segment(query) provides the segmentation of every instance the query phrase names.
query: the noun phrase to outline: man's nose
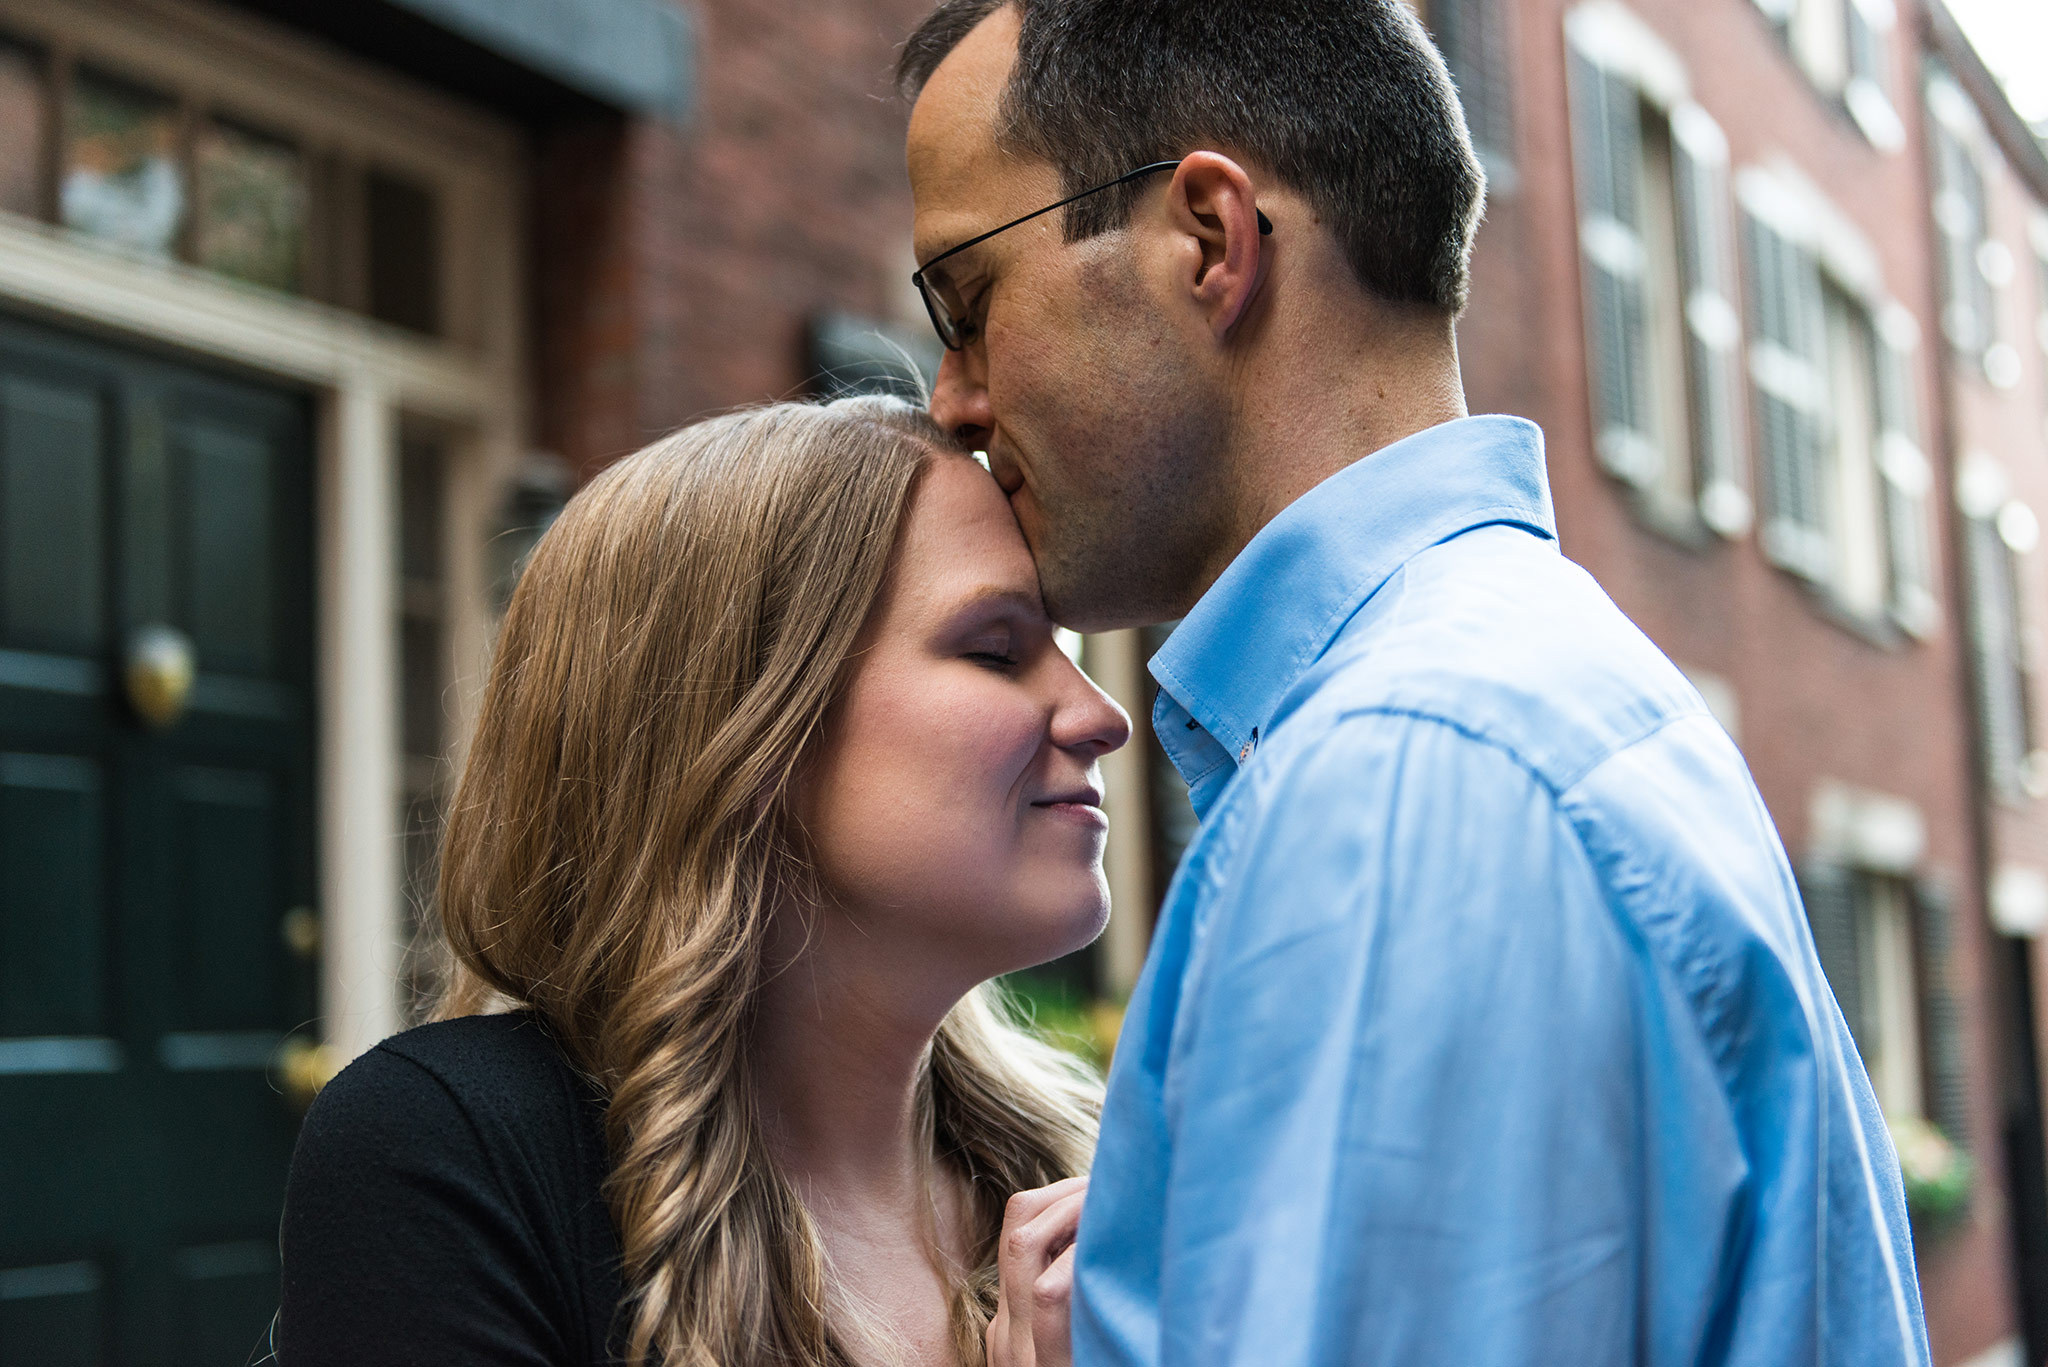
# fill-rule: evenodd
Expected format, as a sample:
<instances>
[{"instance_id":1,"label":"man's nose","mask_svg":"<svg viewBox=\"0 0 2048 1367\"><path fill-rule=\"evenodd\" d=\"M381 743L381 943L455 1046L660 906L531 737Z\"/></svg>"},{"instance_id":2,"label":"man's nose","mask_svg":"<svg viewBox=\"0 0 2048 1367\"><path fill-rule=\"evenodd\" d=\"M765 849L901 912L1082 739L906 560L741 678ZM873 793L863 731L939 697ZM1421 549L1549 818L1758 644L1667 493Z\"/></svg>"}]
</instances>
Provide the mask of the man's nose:
<instances>
[{"instance_id":1,"label":"man's nose","mask_svg":"<svg viewBox=\"0 0 2048 1367\"><path fill-rule=\"evenodd\" d=\"M930 413L935 423L973 449L984 449L993 427L993 417L987 389L978 365L971 364L967 352L948 350L944 353L931 396Z\"/></svg>"}]
</instances>

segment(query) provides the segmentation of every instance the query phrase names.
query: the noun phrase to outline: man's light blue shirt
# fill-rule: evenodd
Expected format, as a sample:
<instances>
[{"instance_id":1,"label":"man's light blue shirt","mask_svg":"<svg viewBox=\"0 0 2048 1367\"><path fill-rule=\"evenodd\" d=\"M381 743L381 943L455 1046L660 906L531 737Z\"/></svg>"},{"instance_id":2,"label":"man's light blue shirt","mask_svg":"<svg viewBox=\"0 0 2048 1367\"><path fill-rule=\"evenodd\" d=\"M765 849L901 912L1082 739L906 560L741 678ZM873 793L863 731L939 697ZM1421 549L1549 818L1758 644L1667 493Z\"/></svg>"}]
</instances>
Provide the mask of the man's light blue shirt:
<instances>
[{"instance_id":1,"label":"man's light blue shirt","mask_svg":"<svg viewBox=\"0 0 2048 1367\"><path fill-rule=\"evenodd\" d=\"M1929 1359L1898 1167L1884 1121L1815 955L1789 864L1740 754L1693 688L1557 547L1538 429L1521 419L1479 416L1436 427L1381 450L1315 487L1257 535L1155 657L1157 733L1189 785L1202 826L1175 879L1119 1042L1077 1256L1074 1326L1080 1364L1426 1367L1925 1364Z\"/></svg>"}]
</instances>

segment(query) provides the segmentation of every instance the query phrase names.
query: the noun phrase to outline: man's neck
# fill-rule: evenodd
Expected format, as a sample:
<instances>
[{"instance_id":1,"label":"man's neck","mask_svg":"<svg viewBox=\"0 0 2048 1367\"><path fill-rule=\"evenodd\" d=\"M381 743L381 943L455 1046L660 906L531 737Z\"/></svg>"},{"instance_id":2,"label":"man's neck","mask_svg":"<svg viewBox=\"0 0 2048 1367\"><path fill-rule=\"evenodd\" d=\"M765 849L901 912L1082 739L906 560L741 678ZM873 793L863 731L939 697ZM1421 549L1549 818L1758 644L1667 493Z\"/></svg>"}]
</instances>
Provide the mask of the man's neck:
<instances>
[{"instance_id":1,"label":"man's neck","mask_svg":"<svg viewBox=\"0 0 2048 1367\"><path fill-rule=\"evenodd\" d=\"M1339 471L1404 438L1466 414L1452 322L1447 317L1409 316L1370 329L1369 337L1305 339L1297 346L1264 349L1264 359L1239 373L1241 398L1226 459L1233 515L1210 558L1195 598L1206 591L1252 539L1288 506Z\"/></svg>"}]
</instances>

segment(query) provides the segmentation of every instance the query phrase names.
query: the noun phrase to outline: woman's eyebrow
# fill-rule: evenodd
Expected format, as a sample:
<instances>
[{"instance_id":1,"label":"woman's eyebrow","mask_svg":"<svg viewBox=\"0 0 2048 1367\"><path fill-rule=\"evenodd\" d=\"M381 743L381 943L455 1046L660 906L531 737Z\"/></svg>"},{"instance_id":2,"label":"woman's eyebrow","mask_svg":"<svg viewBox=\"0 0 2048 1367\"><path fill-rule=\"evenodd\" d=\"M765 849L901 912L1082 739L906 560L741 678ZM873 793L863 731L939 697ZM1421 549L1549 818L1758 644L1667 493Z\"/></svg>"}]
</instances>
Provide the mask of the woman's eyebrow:
<instances>
[{"instance_id":1,"label":"woman's eyebrow","mask_svg":"<svg viewBox=\"0 0 2048 1367\"><path fill-rule=\"evenodd\" d=\"M984 585L956 599L942 611L943 620L949 624L956 624L967 618L999 608L1027 616L1043 616L1043 608L1037 592L996 585Z\"/></svg>"}]
</instances>

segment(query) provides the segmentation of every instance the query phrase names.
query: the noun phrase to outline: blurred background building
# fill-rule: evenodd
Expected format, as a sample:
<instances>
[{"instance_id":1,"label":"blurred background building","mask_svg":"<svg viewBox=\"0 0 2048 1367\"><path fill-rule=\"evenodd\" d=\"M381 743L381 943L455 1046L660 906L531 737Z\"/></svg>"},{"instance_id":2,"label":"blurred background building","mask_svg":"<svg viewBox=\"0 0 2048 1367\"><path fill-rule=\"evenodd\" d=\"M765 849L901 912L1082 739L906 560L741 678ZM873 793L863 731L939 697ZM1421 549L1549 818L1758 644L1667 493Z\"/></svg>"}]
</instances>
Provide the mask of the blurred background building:
<instances>
[{"instance_id":1,"label":"blurred background building","mask_svg":"<svg viewBox=\"0 0 2048 1367\"><path fill-rule=\"evenodd\" d=\"M524 551L580 479L683 420L746 401L896 382L935 353L915 295L892 56L925 0L0 0L0 1364L239 1364L256 1350L276 1299L275 1219L298 1113L331 1068L408 1021L431 971L417 949L435 831L504 597ZM1545 428L1564 544L1692 677L1743 749L1799 873L1818 945L1905 1154L1937 1361L1986 1367L2048 1361L2048 1161L2039 1082L2048 994L2036 938L2048 924L2048 742L2036 710L2048 583L2036 511L2048 498L2048 156L1954 19L1928 0L1415 0L1459 82L1492 185L1462 342L1473 409L1525 413ZM1144 730L1111 764L1113 922L1101 945L1029 984L1049 1014L1111 1024L1192 821L1177 780ZM1138 719L1149 715L1151 631L1090 639L1083 660Z\"/></svg>"}]
</instances>

